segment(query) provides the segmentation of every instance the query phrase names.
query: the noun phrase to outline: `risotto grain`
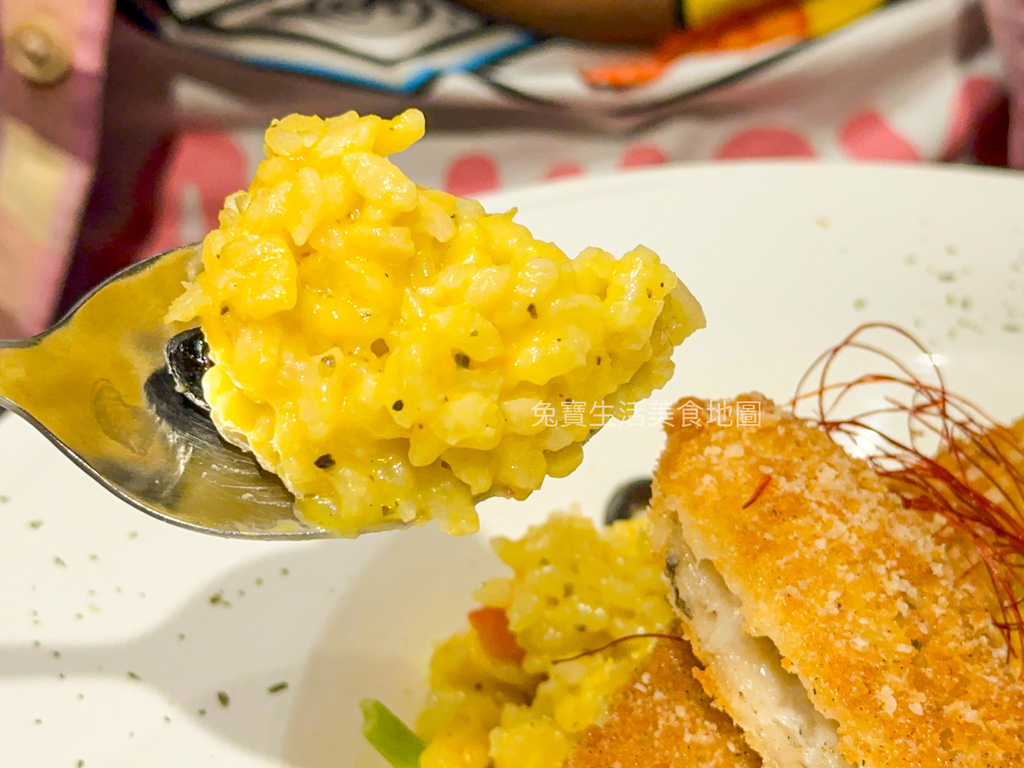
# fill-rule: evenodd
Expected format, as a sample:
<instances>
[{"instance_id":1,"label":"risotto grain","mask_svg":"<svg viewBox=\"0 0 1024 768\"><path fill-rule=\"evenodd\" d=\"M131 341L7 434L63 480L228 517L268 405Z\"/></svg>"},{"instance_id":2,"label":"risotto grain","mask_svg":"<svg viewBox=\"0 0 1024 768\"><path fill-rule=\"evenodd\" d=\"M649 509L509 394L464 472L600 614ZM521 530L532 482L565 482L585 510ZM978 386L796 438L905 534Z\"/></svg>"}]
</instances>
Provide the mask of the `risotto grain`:
<instances>
[{"instance_id":1,"label":"risotto grain","mask_svg":"<svg viewBox=\"0 0 1024 768\"><path fill-rule=\"evenodd\" d=\"M249 450L296 495L298 511L308 520L350 534L437 519L447 532L466 533L478 527L474 501L491 494L525 499L548 476L564 476L577 467L591 430L664 384L672 373L672 349L704 322L699 304L653 252L641 246L619 258L590 247L573 260L514 221L514 212L487 214L478 203L415 185L388 158L424 135L423 114L411 109L391 120L348 113L328 119L294 114L273 123L266 133L265 154L250 188L227 198L218 227L203 240L203 270L169 311L168 320L200 321L215 363L202 382L215 424L226 438Z\"/></svg>"}]
</instances>

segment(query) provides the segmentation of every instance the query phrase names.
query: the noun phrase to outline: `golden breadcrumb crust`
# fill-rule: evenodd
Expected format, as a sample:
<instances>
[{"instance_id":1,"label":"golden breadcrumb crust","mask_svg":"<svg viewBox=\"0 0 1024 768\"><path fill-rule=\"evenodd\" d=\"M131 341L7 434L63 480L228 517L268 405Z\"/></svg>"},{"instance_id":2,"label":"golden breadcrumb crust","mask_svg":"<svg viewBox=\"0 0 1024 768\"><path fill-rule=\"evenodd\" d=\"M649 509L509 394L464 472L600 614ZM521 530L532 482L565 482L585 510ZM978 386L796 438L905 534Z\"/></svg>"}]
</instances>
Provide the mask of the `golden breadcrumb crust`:
<instances>
[{"instance_id":1,"label":"golden breadcrumb crust","mask_svg":"<svg viewBox=\"0 0 1024 768\"><path fill-rule=\"evenodd\" d=\"M591 726L586 732L583 745L570 756L563 768L734 768L760 768L761 760L744 742L741 732L728 717L713 707L711 701L692 674L698 663L685 641L659 640L642 670L631 682L617 691L610 705L608 716L601 726Z\"/></svg>"},{"instance_id":2,"label":"golden breadcrumb crust","mask_svg":"<svg viewBox=\"0 0 1024 768\"><path fill-rule=\"evenodd\" d=\"M960 542L939 517L908 509L865 462L851 458L820 429L810 427L763 399L760 427L708 425L685 425L679 408L655 475L652 511L660 552L671 551L673 537L682 535L698 558L710 560L741 603L749 633L768 636L780 650L784 666L799 677L817 711L838 723L839 749L850 763L867 768L915 768L943 766L999 768L1024 765L1024 687L1007 660L1007 647L988 610L992 590L974 552ZM767 474L771 477L757 498L744 509ZM708 680L708 691L714 696L715 681Z\"/></svg>"}]
</instances>

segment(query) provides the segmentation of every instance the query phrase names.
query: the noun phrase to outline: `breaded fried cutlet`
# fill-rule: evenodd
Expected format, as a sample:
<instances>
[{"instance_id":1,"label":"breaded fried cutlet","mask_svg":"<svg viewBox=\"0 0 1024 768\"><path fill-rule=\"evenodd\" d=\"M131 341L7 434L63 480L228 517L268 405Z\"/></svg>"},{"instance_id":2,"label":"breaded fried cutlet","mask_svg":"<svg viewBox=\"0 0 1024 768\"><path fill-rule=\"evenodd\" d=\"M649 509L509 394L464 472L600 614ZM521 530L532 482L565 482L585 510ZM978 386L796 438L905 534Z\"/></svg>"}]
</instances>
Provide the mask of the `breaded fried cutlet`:
<instances>
[{"instance_id":1,"label":"breaded fried cutlet","mask_svg":"<svg viewBox=\"0 0 1024 768\"><path fill-rule=\"evenodd\" d=\"M679 409L654 478L652 509L656 542L671 579L675 604L695 654L706 668L698 674L707 691L744 731L746 739L768 764L810 768L932 768L1007 768L1024 764L1024 686L1008 659L1008 646L990 611L994 592L975 551L935 514L909 508L864 461L851 458L825 434L757 396L743 397L761 402L759 426L684 425Z\"/></svg>"},{"instance_id":2,"label":"breaded fried cutlet","mask_svg":"<svg viewBox=\"0 0 1024 768\"><path fill-rule=\"evenodd\" d=\"M602 723L587 729L583 742L564 764L564 768L753 768L760 768L762 761L746 744L739 729L727 716L713 707L710 699L693 676L693 670L698 664L687 642L658 639L656 646L636 677L618 690L611 701L608 714Z\"/></svg>"}]
</instances>

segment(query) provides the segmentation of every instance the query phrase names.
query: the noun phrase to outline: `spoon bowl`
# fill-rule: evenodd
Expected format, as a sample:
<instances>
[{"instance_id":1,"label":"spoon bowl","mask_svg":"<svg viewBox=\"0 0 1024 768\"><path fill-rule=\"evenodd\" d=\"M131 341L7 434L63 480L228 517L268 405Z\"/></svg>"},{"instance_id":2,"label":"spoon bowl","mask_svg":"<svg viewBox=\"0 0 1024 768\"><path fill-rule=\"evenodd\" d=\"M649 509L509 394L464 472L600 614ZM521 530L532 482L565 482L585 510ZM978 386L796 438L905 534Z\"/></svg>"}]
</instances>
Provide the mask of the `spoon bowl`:
<instances>
[{"instance_id":1,"label":"spoon bowl","mask_svg":"<svg viewBox=\"0 0 1024 768\"><path fill-rule=\"evenodd\" d=\"M163 320L172 301L181 293L183 283L192 280L201 269L200 245L189 245L154 257L123 270L96 288L51 329L26 340L0 341L0 403L30 422L77 464L118 497L158 519L201 532L230 537L279 540L336 537L338 532L307 524L296 515L293 496L275 475L264 470L253 456L223 440L205 413L177 390L165 358L166 343L188 326Z\"/></svg>"}]
</instances>

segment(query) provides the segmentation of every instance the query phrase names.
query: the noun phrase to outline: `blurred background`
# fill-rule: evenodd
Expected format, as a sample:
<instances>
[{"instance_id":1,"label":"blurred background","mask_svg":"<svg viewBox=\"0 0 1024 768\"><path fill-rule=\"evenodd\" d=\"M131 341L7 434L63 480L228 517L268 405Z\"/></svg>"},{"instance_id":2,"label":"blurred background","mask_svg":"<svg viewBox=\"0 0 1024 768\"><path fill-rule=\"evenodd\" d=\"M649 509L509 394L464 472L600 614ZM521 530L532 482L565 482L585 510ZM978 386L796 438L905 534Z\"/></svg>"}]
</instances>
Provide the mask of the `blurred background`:
<instances>
[{"instance_id":1,"label":"blurred background","mask_svg":"<svg viewBox=\"0 0 1024 768\"><path fill-rule=\"evenodd\" d=\"M262 155L263 132L272 118L295 112L329 115L352 109L389 116L414 105L427 114L428 136L397 159L413 180L464 196L575 177L593 177L663 164L774 158L850 162L956 163L1024 168L1024 134L1018 129L1020 101L1024 96L1024 0L492 0L0 0L0 337L29 336L47 327L97 282L136 260L200 238L215 225L225 195L245 187Z\"/></svg>"}]
</instances>

